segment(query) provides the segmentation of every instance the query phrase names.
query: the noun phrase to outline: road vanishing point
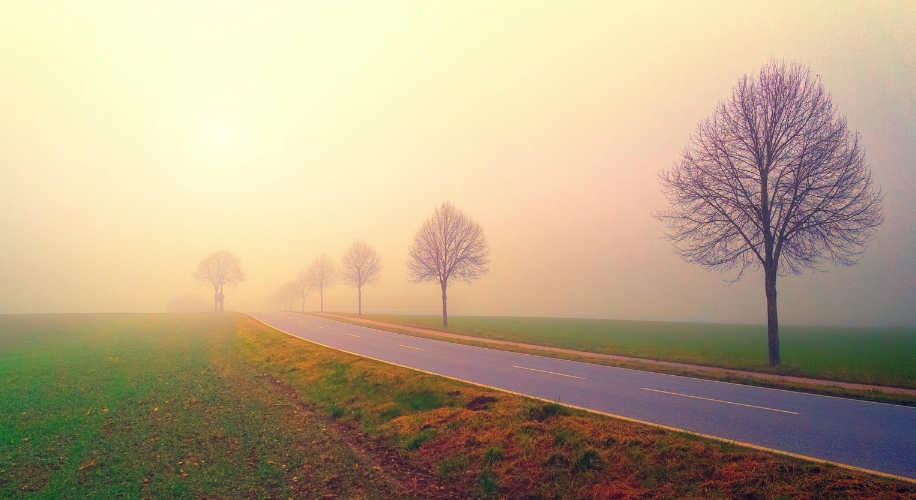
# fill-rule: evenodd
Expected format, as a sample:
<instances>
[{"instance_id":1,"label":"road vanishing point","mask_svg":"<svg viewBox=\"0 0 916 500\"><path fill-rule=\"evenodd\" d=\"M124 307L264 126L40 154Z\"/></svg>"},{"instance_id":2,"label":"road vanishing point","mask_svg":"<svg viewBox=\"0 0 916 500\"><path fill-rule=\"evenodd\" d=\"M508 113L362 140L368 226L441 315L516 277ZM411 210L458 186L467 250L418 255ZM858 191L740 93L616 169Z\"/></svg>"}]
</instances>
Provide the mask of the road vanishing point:
<instances>
[{"instance_id":1,"label":"road vanishing point","mask_svg":"<svg viewBox=\"0 0 916 500\"><path fill-rule=\"evenodd\" d=\"M354 354L468 382L615 416L788 454L916 481L916 408L683 377L491 349L404 335L297 313L264 313L251 316L282 332L322 345Z\"/></svg>"}]
</instances>

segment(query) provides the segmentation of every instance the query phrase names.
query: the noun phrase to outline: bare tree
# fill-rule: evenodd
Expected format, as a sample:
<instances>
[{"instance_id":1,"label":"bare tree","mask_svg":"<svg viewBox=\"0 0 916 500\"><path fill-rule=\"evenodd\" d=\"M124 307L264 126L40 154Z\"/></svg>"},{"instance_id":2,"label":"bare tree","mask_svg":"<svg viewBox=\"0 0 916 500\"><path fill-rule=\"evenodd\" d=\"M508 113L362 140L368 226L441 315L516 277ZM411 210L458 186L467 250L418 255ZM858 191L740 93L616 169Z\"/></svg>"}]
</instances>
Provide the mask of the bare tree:
<instances>
[{"instance_id":1,"label":"bare tree","mask_svg":"<svg viewBox=\"0 0 916 500\"><path fill-rule=\"evenodd\" d=\"M298 298L299 295L297 283L290 281L280 286L273 294L273 300L284 308L284 310L291 311L292 309L292 301Z\"/></svg>"},{"instance_id":2,"label":"bare tree","mask_svg":"<svg viewBox=\"0 0 916 500\"><path fill-rule=\"evenodd\" d=\"M431 217L425 221L417 232L409 249L408 271L411 281L418 282L436 281L440 285L442 296L443 326L448 327L447 300L447 288L450 281L457 280L471 283L488 272L488 264L489 246L480 226L462 211L447 201L436 209Z\"/></svg>"},{"instance_id":3,"label":"bare tree","mask_svg":"<svg viewBox=\"0 0 916 500\"><path fill-rule=\"evenodd\" d=\"M370 285L376 283L383 268L379 254L368 244L360 240L355 240L342 256L339 272L339 276L344 283L357 288L358 292L358 314L361 315L361 288L365 285Z\"/></svg>"},{"instance_id":4,"label":"bare tree","mask_svg":"<svg viewBox=\"0 0 916 500\"><path fill-rule=\"evenodd\" d=\"M318 289L320 297L320 309L323 313L323 293L326 288L334 287L337 279L335 266L333 260L325 254L319 255L307 271L308 275L308 280L312 288Z\"/></svg>"},{"instance_id":5,"label":"bare tree","mask_svg":"<svg viewBox=\"0 0 916 500\"><path fill-rule=\"evenodd\" d=\"M194 274L195 279L202 285L211 284L214 289L214 311L219 312L224 311L224 290L226 286L234 288L241 282L245 280L245 275L241 268L239 258L227 251L219 251L211 254L202 260Z\"/></svg>"},{"instance_id":6,"label":"bare tree","mask_svg":"<svg viewBox=\"0 0 916 500\"><path fill-rule=\"evenodd\" d=\"M294 296L301 299L301 312L305 313L305 301L312 289L314 288L309 274L306 270L300 270L297 274L295 278L290 284L295 294Z\"/></svg>"},{"instance_id":7,"label":"bare tree","mask_svg":"<svg viewBox=\"0 0 916 500\"><path fill-rule=\"evenodd\" d=\"M764 66L757 77L747 75L740 80L729 99L719 104L715 112L699 126L677 165L659 175L663 191L671 206L653 216L666 224L668 237L683 260L721 271L738 270L733 282L739 280L747 269L763 269L767 310L769 360L771 367L780 364L776 285L777 277L818 269L826 262L848 266L855 264L883 220L881 192L874 186L857 131L851 133L819 79L805 66L774 61Z\"/></svg>"}]
</instances>

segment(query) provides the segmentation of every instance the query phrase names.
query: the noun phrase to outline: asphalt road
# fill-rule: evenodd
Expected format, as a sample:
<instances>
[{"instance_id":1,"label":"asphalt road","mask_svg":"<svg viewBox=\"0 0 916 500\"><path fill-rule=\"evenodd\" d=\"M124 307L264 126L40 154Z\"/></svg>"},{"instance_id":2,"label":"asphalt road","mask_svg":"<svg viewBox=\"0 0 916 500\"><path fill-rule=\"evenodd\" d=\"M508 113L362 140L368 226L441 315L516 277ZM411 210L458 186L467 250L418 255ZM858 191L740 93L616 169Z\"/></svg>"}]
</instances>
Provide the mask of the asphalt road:
<instances>
[{"instance_id":1,"label":"asphalt road","mask_svg":"<svg viewBox=\"0 0 916 500\"><path fill-rule=\"evenodd\" d=\"M860 401L660 374L476 347L403 335L296 313L266 313L251 315L267 324L292 335L353 353L493 387L652 423L885 473L916 479L916 408Z\"/></svg>"}]
</instances>

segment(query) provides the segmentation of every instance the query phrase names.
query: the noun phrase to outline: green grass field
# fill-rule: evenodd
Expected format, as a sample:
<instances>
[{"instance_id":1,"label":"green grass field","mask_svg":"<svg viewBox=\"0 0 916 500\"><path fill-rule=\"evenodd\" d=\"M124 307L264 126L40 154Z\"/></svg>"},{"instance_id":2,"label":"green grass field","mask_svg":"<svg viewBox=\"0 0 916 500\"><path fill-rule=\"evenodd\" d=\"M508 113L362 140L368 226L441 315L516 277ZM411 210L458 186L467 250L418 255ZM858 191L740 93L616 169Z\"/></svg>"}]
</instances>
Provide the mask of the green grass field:
<instances>
[{"instance_id":1,"label":"green grass field","mask_svg":"<svg viewBox=\"0 0 916 500\"><path fill-rule=\"evenodd\" d=\"M470 336L642 358L809 377L831 380L874 384L895 387L916 388L916 328L867 328L780 326L783 365L775 370L768 367L766 326L756 325L546 318L451 316L448 329L442 329L440 316L364 315L365 318L408 326L432 329Z\"/></svg>"},{"instance_id":2,"label":"green grass field","mask_svg":"<svg viewBox=\"0 0 916 500\"><path fill-rule=\"evenodd\" d=\"M749 498L912 498L916 491L913 484L781 456L502 393L328 349L278 332L240 314L70 315L0 316L0 498L195 498L339 498L354 499L579 498L584 499Z\"/></svg>"},{"instance_id":3,"label":"green grass field","mask_svg":"<svg viewBox=\"0 0 916 500\"><path fill-rule=\"evenodd\" d=\"M236 317L228 315L45 315L0 317L0 498L238 498L318 497L325 494L370 498L389 498L397 489L381 476L353 473L364 460L347 444L324 431L327 421L301 408L242 356L236 345Z\"/></svg>"}]
</instances>

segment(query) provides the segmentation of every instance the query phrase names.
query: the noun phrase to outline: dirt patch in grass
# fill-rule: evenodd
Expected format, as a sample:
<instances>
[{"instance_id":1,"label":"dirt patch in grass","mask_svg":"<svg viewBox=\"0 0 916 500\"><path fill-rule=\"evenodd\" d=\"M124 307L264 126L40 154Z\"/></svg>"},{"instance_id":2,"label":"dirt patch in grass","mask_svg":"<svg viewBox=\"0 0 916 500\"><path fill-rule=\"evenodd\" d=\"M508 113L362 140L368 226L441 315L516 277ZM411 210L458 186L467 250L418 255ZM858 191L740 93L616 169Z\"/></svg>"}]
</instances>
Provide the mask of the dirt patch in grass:
<instances>
[{"instance_id":1,"label":"dirt patch in grass","mask_svg":"<svg viewBox=\"0 0 916 500\"><path fill-rule=\"evenodd\" d=\"M198 315L0 316L0 498L433 498L646 498L916 498L916 485L785 457L597 415L450 380L331 350L283 334L240 315Z\"/></svg>"},{"instance_id":2,"label":"dirt patch in grass","mask_svg":"<svg viewBox=\"0 0 916 500\"><path fill-rule=\"evenodd\" d=\"M476 397L469 401L465 407L466 408L473 411L483 410L489 408L489 405L497 401L497 399L493 397L485 395L481 395Z\"/></svg>"},{"instance_id":3,"label":"dirt patch in grass","mask_svg":"<svg viewBox=\"0 0 916 500\"><path fill-rule=\"evenodd\" d=\"M328 349L286 335L245 318L238 327L241 348L258 366L294 387L302 399L341 409L340 423L397 448L399 466L424 471L424 480L463 493L465 497L614 499L619 498L781 498L914 498L916 485L825 465L812 463L641 424L609 418L437 377Z\"/></svg>"},{"instance_id":4,"label":"dirt patch in grass","mask_svg":"<svg viewBox=\"0 0 916 500\"><path fill-rule=\"evenodd\" d=\"M327 434L340 440L364 457L374 473L395 481L400 487L399 496L406 497L437 499L458 499L467 497L461 488L443 482L435 472L410 460L382 435L371 435L363 432L356 421L336 418L313 403L309 403L301 397L294 386L265 372L264 375L277 390L286 394L297 408L304 412L322 417L324 428L330 430Z\"/></svg>"}]
</instances>

